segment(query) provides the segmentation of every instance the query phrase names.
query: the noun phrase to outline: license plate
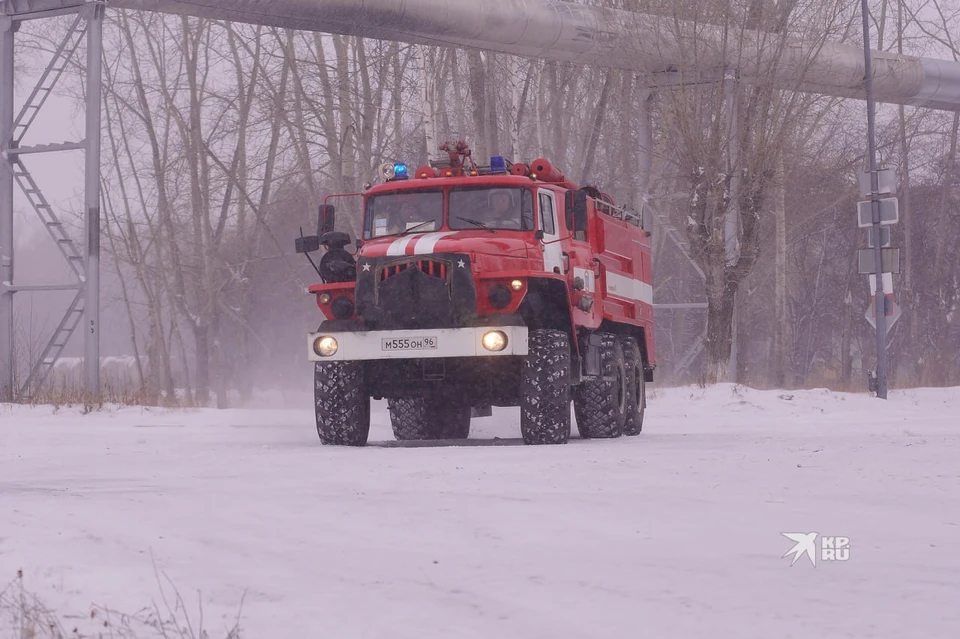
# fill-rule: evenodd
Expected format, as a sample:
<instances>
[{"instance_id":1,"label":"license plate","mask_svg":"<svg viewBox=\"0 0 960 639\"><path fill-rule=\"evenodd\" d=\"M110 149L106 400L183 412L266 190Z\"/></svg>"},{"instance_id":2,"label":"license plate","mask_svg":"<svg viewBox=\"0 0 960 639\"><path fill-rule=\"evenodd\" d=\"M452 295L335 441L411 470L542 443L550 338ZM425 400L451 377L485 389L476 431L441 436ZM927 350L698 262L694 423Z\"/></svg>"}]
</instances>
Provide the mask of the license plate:
<instances>
[{"instance_id":1,"label":"license plate","mask_svg":"<svg viewBox=\"0 0 960 639\"><path fill-rule=\"evenodd\" d=\"M406 338L382 338L382 351L386 352L393 351L409 351L434 350L438 348L437 337L430 336L426 337Z\"/></svg>"}]
</instances>

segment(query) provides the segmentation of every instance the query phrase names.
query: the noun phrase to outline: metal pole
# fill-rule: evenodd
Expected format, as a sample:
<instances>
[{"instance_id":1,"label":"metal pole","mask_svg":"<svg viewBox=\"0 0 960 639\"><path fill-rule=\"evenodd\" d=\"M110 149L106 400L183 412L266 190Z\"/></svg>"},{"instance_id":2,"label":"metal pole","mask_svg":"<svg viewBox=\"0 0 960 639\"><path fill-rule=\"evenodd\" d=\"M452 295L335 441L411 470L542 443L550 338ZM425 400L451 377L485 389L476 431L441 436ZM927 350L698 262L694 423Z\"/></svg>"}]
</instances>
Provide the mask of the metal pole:
<instances>
[{"instance_id":1,"label":"metal pole","mask_svg":"<svg viewBox=\"0 0 960 639\"><path fill-rule=\"evenodd\" d=\"M873 96L872 67L869 28L869 14L867 0L861 0L864 40L864 54L867 112L869 160L870 164L872 215L873 219L874 249L876 279L875 302L877 354L877 398L887 399L886 340L885 296L883 287L882 250L880 214L879 179L875 138L875 104Z\"/></svg>"},{"instance_id":2,"label":"metal pole","mask_svg":"<svg viewBox=\"0 0 960 639\"><path fill-rule=\"evenodd\" d=\"M87 68L85 190L86 236L86 263L84 341L85 387L90 400L100 399L100 308L99 304L100 220L100 164L102 73L102 34L104 7L102 3L95 3L88 6L87 43Z\"/></svg>"},{"instance_id":3,"label":"metal pole","mask_svg":"<svg viewBox=\"0 0 960 639\"><path fill-rule=\"evenodd\" d=\"M14 397L14 359L13 270L14 266L13 211L14 185L13 166L7 153L12 137L14 118L14 53L15 23L8 17L0 15L0 137L0 205L0 401L12 401Z\"/></svg>"}]
</instances>

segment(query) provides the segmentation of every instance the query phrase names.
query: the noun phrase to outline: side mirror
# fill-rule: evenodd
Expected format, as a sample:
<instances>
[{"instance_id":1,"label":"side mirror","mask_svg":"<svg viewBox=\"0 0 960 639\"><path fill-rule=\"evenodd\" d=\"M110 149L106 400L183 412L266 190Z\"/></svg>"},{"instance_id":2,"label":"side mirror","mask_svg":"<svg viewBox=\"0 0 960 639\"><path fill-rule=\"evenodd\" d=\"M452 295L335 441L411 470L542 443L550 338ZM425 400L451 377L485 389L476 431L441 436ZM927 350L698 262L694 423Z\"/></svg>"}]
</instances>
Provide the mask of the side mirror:
<instances>
[{"instance_id":1,"label":"side mirror","mask_svg":"<svg viewBox=\"0 0 960 639\"><path fill-rule=\"evenodd\" d=\"M540 229L535 232L534 238L539 241L543 241L545 237L545 233L544 230Z\"/></svg>"},{"instance_id":2,"label":"side mirror","mask_svg":"<svg viewBox=\"0 0 960 639\"><path fill-rule=\"evenodd\" d=\"M578 190L572 195L573 203L573 211L574 231L586 231L588 226L587 211L587 193L583 190Z\"/></svg>"},{"instance_id":3,"label":"side mirror","mask_svg":"<svg viewBox=\"0 0 960 639\"><path fill-rule=\"evenodd\" d=\"M295 243L296 247L296 252L299 254L307 254L315 252L320 249L320 238L316 236L309 236L297 238Z\"/></svg>"},{"instance_id":4,"label":"side mirror","mask_svg":"<svg viewBox=\"0 0 960 639\"><path fill-rule=\"evenodd\" d=\"M333 205L321 205L319 210L318 223L318 237L322 237L328 233L333 232L335 227L335 209Z\"/></svg>"}]
</instances>

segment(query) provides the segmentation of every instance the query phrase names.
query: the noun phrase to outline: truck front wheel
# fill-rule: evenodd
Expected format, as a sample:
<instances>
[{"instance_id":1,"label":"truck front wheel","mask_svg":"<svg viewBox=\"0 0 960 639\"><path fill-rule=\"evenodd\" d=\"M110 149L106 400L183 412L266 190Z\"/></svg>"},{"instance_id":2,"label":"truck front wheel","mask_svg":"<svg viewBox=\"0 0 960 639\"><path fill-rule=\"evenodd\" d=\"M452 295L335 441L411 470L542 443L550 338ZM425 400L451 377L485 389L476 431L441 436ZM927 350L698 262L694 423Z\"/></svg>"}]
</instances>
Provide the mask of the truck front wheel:
<instances>
[{"instance_id":1,"label":"truck front wheel","mask_svg":"<svg viewBox=\"0 0 960 639\"><path fill-rule=\"evenodd\" d=\"M601 378L586 380L577 387L574 397L574 404L578 429L582 438L615 438L623 435L628 409L628 403L631 395L628 385L629 376L626 369L623 345L615 334L601 333Z\"/></svg>"},{"instance_id":2,"label":"truck front wheel","mask_svg":"<svg viewBox=\"0 0 960 639\"><path fill-rule=\"evenodd\" d=\"M370 402L364 383L363 366L361 362L318 362L315 366L315 406L317 429L322 444L341 446L365 446L368 440L370 424Z\"/></svg>"},{"instance_id":3,"label":"truck front wheel","mask_svg":"<svg viewBox=\"0 0 960 639\"><path fill-rule=\"evenodd\" d=\"M566 444L570 434L570 372L571 362L570 343L568 335L561 331L541 329L532 331L529 338L529 353L523 363L521 382L521 429L525 444Z\"/></svg>"},{"instance_id":4,"label":"truck front wheel","mask_svg":"<svg viewBox=\"0 0 960 639\"><path fill-rule=\"evenodd\" d=\"M388 405L393 431L397 441L452 439L468 439L470 430L471 407L447 403L441 399L409 398L388 399Z\"/></svg>"}]
</instances>

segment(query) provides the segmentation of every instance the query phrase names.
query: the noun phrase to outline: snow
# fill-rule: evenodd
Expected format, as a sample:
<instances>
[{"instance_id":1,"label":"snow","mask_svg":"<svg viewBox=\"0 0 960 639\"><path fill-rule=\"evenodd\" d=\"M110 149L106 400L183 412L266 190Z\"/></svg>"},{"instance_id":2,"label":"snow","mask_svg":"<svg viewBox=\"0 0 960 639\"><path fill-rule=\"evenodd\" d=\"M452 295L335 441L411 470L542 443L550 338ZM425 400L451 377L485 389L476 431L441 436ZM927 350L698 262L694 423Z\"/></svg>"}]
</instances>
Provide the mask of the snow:
<instances>
[{"instance_id":1,"label":"snow","mask_svg":"<svg viewBox=\"0 0 960 639\"><path fill-rule=\"evenodd\" d=\"M371 440L387 443L363 449L324 448L316 441L308 397L292 408L217 412L115 409L83 416L78 410L0 406L0 590L23 568L26 586L82 633L98 630L88 613L95 604L133 613L160 600L157 572L170 577L197 618L198 600L212 637L224 636L241 608L243 637L539 638L608 637L956 637L960 623L960 429L960 388L895 391L887 403L864 395L811 391L762 391L722 386L659 390L650 401L644 435L612 441L573 441L565 447L524 447L517 444L519 414L497 409L492 418L477 419L471 446L400 447L393 444L384 407L376 406ZM780 534L814 532L851 538L850 559L842 563L783 558L793 543Z\"/></svg>"}]
</instances>

